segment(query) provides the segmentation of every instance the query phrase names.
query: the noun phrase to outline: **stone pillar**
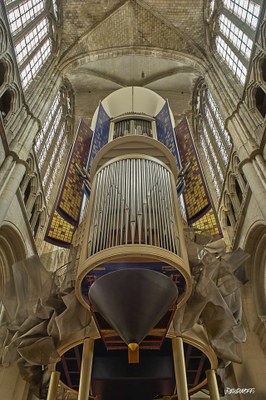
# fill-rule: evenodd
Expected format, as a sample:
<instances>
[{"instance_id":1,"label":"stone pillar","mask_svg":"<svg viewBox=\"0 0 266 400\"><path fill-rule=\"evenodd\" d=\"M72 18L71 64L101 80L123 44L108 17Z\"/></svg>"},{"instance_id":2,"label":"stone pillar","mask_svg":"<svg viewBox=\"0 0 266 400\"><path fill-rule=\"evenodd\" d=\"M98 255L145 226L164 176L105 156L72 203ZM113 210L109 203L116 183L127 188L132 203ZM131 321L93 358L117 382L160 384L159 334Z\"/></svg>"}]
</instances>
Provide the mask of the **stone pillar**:
<instances>
[{"instance_id":1,"label":"stone pillar","mask_svg":"<svg viewBox=\"0 0 266 400\"><path fill-rule=\"evenodd\" d=\"M82 360L81 367L80 378L79 387L78 400L88 400L89 398L89 394L91 381L92 369L93 356L94 344L94 339L90 338L86 339L85 340L83 346Z\"/></svg>"},{"instance_id":2,"label":"stone pillar","mask_svg":"<svg viewBox=\"0 0 266 400\"><path fill-rule=\"evenodd\" d=\"M1 225L11 204L14 197L19 187L21 181L23 177L26 170L26 169L25 165L21 163L17 163L14 167L9 177L6 181L4 186L0 189L0 197L1 201L0 216L0 225Z\"/></svg>"},{"instance_id":3,"label":"stone pillar","mask_svg":"<svg viewBox=\"0 0 266 400\"><path fill-rule=\"evenodd\" d=\"M242 168L252 192L257 202L259 208L266 222L266 201L265 203L266 195L266 190L264 186L262 184L261 180L252 164L252 162L245 162L247 163L243 163Z\"/></svg>"},{"instance_id":4,"label":"stone pillar","mask_svg":"<svg viewBox=\"0 0 266 400\"><path fill-rule=\"evenodd\" d=\"M57 395L57 391L60 377L60 372L56 371L52 371L50 379L49 388L47 398L47 400L56 400Z\"/></svg>"},{"instance_id":5,"label":"stone pillar","mask_svg":"<svg viewBox=\"0 0 266 400\"><path fill-rule=\"evenodd\" d=\"M208 385L210 395L210 399L213 400L220 400L220 397L217 382L216 377L215 370L209 369L211 370L206 370L206 373Z\"/></svg>"},{"instance_id":6,"label":"stone pillar","mask_svg":"<svg viewBox=\"0 0 266 400\"><path fill-rule=\"evenodd\" d=\"M173 357L175 373L175 378L176 382L178 399L181 400L187 400L189 399L188 394L186 371L184 352L183 345L183 341L181 337L176 337L172 339Z\"/></svg>"},{"instance_id":7,"label":"stone pillar","mask_svg":"<svg viewBox=\"0 0 266 400\"><path fill-rule=\"evenodd\" d=\"M11 171L11 167L12 163L15 163L13 157L10 155L8 155L3 162L0 169L0 181L1 185L4 185L6 179L7 179L10 172ZM2 152L2 147L1 150Z\"/></svg>"}]
</instances>

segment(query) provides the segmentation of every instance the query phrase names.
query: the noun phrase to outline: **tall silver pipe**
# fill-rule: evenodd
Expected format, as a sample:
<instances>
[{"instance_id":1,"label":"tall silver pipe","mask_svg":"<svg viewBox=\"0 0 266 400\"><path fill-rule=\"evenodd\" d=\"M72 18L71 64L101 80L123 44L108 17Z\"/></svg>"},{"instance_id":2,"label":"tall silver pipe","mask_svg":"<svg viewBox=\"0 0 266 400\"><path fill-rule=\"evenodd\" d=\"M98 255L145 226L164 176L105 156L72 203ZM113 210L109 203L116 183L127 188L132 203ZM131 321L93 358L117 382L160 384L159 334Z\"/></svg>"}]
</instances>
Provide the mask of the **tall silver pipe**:
<instances>
[{"instance_id":1,"label":"tall silver pipe","mask_svg":"<svg viewBox=\"0 0 266 400\"><path fill-rule=\"evenodd\" d=\"M118 245L141 243L158 246L173 252L178 253L179 241L173 201L173 191L170 172L160 164L150 159L135 158L137 159L126 159L114 162L101 169L96 177L96 190L100 192L93 206L91 217L91 225L89 237L90 254Z\"/></svg>"}]
</instances>

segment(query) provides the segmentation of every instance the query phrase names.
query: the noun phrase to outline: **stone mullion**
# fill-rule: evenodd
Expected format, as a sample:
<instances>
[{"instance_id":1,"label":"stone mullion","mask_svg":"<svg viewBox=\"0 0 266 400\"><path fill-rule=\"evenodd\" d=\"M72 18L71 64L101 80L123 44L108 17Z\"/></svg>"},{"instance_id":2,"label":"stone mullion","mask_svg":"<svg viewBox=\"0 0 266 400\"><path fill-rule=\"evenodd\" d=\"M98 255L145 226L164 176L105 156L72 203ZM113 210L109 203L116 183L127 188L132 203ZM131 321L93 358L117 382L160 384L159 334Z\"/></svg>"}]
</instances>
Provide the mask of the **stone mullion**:
<instances>
[{"instance_id":1,"label":"stone mullion","mask_svg":"<svg viewBox=\"0 0 266 400\"><path fill-rule=\"evenodd\" d=\"M17 66L19 67L19 70L23 70L29 63L42 47L45 42L50 38L49 36L45 36L41 41L30 54L21 65ZM40 67L42 68L44 64ZM34 77L33 79L35 79Z\"/></svg>"},{"instance_id":2,"label":"stone mullion","mask_svg":"<svg viewBox=\"0 0 266 400\"><path fill-rule=\"evenodd\" d=\"M239 100L235 103L235 107L233 107L232 101L234 102L233 92L234 88L227 83L228 90L223 90L219 80L222 76L222 74L214 74L212 68L210 72L206 78L209 88L212 87L215 89L210 93L215 94L216 103L220 105L219 110L221 114L224 121L224 125L230 136L232 141L233 146L237 149L250 140L254 140L251 135L252 132L255 131L256 125L254 119L254 113L250 112L245 103L240 102ZM230 126L230 119L235 118L242 120L240 121L241 128L233 129ZM240 104L238 116L235 111ZM224 98L230 105L230 107L224 103Z\"/></svg>"},{"instance_id":3,"label":"stone mullion","mask_svg":"<svg viewBox=\"0 0 266 400\"><path fill-rule=\"evenodd\" d=\"M230 153L231 149L232 146L229 147L228 143L225 138L224 135L224 134L219 124L212 108L207 99L207 101L208 109L211 115L215 126L219 134L219 136L221 140L222 144L223 144L227 154L229 160Z\"/></svg>"},{"instance_id":4,"label":"stone mullion","mask_svg":"<svg viewBox=\"0 0 266 400\"><path fill-rule=\"evenodd\" d=\"M203 124L205 124L207 134L212 144L210 133L207 128L210 125L206 124L205 110L204 110L206 98L205 97L205 93L203 89L200 94L201 98L200 103L200 115L199 117L201 121L200 134L199 136L202 136L205 142L206 146L206 150L208 154L209 158L215 177L218 186L221 188L223 184L217 172L217 168L216 166L214 157L212 153L208 147L207 143L203 129ZM208 175L210 178L211 185L214 186L211 175L210 173L208 164L202 161L201 164L204 165L204 169L208 171ZM214 187L213 190L217 199L218 200L219 200L219 196ZM205 100L203 102L203 98L204 96Z\"/></svg>"},{"instance_id":5,"label":"stone mullion","mask_svg":"<svg viewBox=\"0 0 266 400\"><path fill-rule=\"evenodd\" d=\"M206 81L208 89L210 90L212 94L215 94L216 102L217 104L221 105L220 112L224 121L234 112L239 102L239 95L240 95L236 89L237 85L241 88L241 93L244 91L239 82L236 86L236 81L232 73L232 85L228 80L225 74L223 69L221 68L221 64L214 55L210 58L211 66L209 72L206 76Z\"/></svg>"},{"instance_id":6,"label":"stone mullion","mask_svg":"<svg viewBox=\"0 0 266 400\"><path fill-rule=\"evenodd\" d=\"M229 199L230 204L229 202L229 205L227 201L226 207L227 211L226 210L227 217L228 217L232 228L234 229L234 228L236 224L236 219L233 211L233 207L231 197Z\"/></svg>"},{"instance_id":7,"label":"stone mullion","mask_svg":"<svg viewBox=\"0 0 266 400\"><path fill-rule=\"evenodd\" d=\"M232 204L232 206L234 210L236 219L237 219L241 205L238 197L236 193L235 185L235 181L234 184L234 186L232 192L230 189L230 196ZM236 179L235 176L234 179Z\"/></svg>"},{"instance_id":8,"label":"stone mullion","mask_svg":"<svg viewBox=\"0 0 266 400\"><path fill-rule=\"evenodd\" d=\"M23 195L25 191L28 185L28 184L33 177L34 175L34 173L28 173L30 174L26 174L26 175L22 181L21 186L20 184L20 189Z\"/></svg>"},{"instance_id":9,"label":"stone mullion","mask_svg":"<svg viewBox=\"0 0 266 400\"><path fill-rule=\"evenodd\" d=\"M62 117L56 131L53 139L47 153L44 164L43 165L41 171L42 181L44 176L53 154L52 148L54 150L56 142L57 142L58 138L58 134L62 127L64 122L64 120L63 115ZM47 184L51 175L52 172L53 174L53 167L55 164L56 160L56 156L55 156L52 167L49 174L45 184L44 187L44 191L46 190ZM60 150L60 145L57 150L56 155L57 155Z\"/></svg>"},{"instance_id":10,"label":"stone mullion","mask_svg":"<svg viewBox=\"0 0 266 400\"><path fill-rule=\"evenodd\" d=\"M239 168L239 166L237 167L236 178L237 180L243 194L244 194L245 190L247 186L246 182L244 181L243 177Z\"/></svg>"},{"instance_id":11,"label":"stone mullion","mask_svg":"<svg viewBox=\"0 0 266 400\"><path fill-rule=\"evenodd\" d=\"M200 150L199 152L200 158L201 166L203 170L204 175L206 178L209 190L210 190L211 196L212 198L217 200L217 204L218 202L220 197L218 193L216 191L212 177L210 173L210 171L207 161L206 163L206 158L204 152ZM209 152L207 148L207 150L210 161L213 167L214 167L212 157L210 157L210 153ZM217 182L217 177L215 173L214 175ZM218 181L218 186L220 181ZM204 137L203 140L205 140Z\"/></svg>"},{"instance_id":12,"label":"stone mullion","mask_svg":"<svg viewBox=\"0 0 266 400\"><path fill-rule=\"evenodd\" d=\"M204 115L204 119L205 125L209 139L214 149L215 153L213 156L214 160L216 158L222 172L224 178L225 175L226 169L226 167L220 154L218 146L213 134L207 118L206 119L206 115ZM221 180L219 176L216 177L218 177L217 181L221 183L221 187L223 183ZM215 168L217 168L216 166L215 164Z\"/></svg>"},{"instance_id":13,"label":"stone mullion","mask_svg":"<svg viewBox=\"0 0 266 400\"><path fill-rule=\"evenodd\" d=\"M30 223L32 230L33 232L35 227L35 226L37 222L39 215L41 215L42 210L38 207L36 207L36 209L32 218L31 225Z\"/></svg>"},{"instance_id":14,"label":"stone mullion","mask_svg":"<svg viewBox=\"0 0 266 400\"><path fill-rule=\"evenodd\" d=\"M56 118L58 111L59 113L60 108L62 105L60 101L53 115L46 132L43 138L40 146L37 152L37 157L38 159L41 154L41 153L45 146L45 144L49 136L49 134ZM52 107L52 104L51 105ZM49 114L49 111L48 112Z\"/></svg>"},{"instance_id":15,"label":"stone mullion","mask_svg":"<svg viewBox=\"0 0 266 400\"><path fill-rule=\"evenodd\" d=\"M28 219L30 219L32 211L33 208L37 197L37 193L35 192L31 192L29 197L28 200L25 205L28 217Z\"/></svg>"},{"instance_id":16,"label":"stone mullion","mask_svg":"<svg viewBox=\"0 0 266 400\"><path fill-rule=\"evenodd\" d=\"M36 16L33 20L29 21L27 25L22 28L21 30L16 33L12 34L13 35L14 45L15 45L28 33L35 28L35 27L40 21L42 19L45 17L47 17L47 11L44 9L41 13Z\"/></svg>"},{"instance_id":17,"label":"stone mullion","mask_svg":"<svg viewBox=\"0 0 266 400\"><path fill-rule=\"evenodd\" d=\"M220 196L219 196L215 189L213 179L211 175L209 166L207 162L206 163L206 158L205 153L201 149L199 152L201 164L202 167L205 175L207 179L209 188L211 192L213 198L216 198L218 202ZM212 170L215 171L216 169L215 163L213 159L212 154L209 149L206 142L205 136L202 131L203 131L203 127L199 127L199 138L202 137L205 142L206 146L206 150L208 154L210 162L212 166ZM218 186L220 186L220 179L217 179L217 175L218 174L214 173L216 182L217 182ZM199 116L200 120L198 121L198 125L202 125L204 123L200 114ZM200 139L199 142L200 144Z\"/></svg>"},{"instance_id":18,"label":"stone mullion","mask_svg":"<svg viewBox=\"0 0 266 400\"><path fill-rule=\"evenodd\" d=\"M230 40L230 39L225 36L220 30L218 34L218 35L222 37L222 38L226 43L231 50L242 63L248 70L249 63L249 60L240 52ZM224 63L225 62L228 67L231 71L231 68L223 58L222 57ZM238 79L234 72L233 71L234 76ZM217 52L219 55L221 57L219 53Z\"/></svg>"},{"instance_id":19,"label":"stone mullion","mask_svg":"<svg viewBox=\"0 0 266 400\"><path fill-rule=\"evenodd\" d=\"M253 30L247 23L243 21L236 15L232 12L227 9L228 8L223 7L221 11L221 14L223 14L235 25L245 33L248 37L254 41L255 39L256 30Z\"/></svg>"},{"instance_id":20,"label":"stone mullion","mask_svg":"<svg viewBox=\"0 0 266 400\"><path fill-rule=\"evenodd\" d=\"M235 111L239 103L239 98L236 103L234 100L234 96L232 96L234 90L233 86L227 84L226 87L223 83L224 89L219 81L222 78L224 78L223 74L214 74L214 69L211 69L206 79L209 87L213 87L215 90L210 92L215 93L216 102L221 106L219 110L221 114L225 124L225 128L228 132L236 149L238 149L245 143L251 139L249 131L242 128L239 131L239 128L236 129L231 127L230 121L233 117L237 118ZM227 104L223 103L226 98ZM234 101L236 106L233 106ZM228 102L230 105L228 108Z\"/></svg>"},{"instance_id":21,"label":"stone mullion","mask_svg":"<svg viewBox=\"0 0 266 400\"><path fill-rule=\"evenodd\" d=\"M48 59L45 64L46 66L46 74L42 74L40 78L38 78L40 71L37 75L31 84L27 89L25 93L29 107L34 115L40 115L40 110L44 109L43 105L51 95L52 92L57 92L60 86L62 79L59 72L56 67L57 62L52 53L50 57L52 56L51 60Z\"/></svg>"}]
</instances>

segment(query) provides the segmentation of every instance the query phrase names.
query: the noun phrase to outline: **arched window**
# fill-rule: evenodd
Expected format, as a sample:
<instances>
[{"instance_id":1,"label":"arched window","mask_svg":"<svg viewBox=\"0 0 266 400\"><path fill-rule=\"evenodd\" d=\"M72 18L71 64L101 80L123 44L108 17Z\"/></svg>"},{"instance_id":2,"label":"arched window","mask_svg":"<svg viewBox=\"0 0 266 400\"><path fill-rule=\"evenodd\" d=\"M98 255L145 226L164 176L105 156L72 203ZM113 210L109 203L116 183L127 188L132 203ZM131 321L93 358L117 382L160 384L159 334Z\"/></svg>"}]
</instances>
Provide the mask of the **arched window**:
<instances>
[{"instance_id":1,"label":"arched window","mask_svg":"<svg viewBox=\"0 0 266 400\"><path fill-rule=\"evenodd\" d=\"M46 200L48 200L51 194L51 191L55 182L63 157L66 152L68 145L68 134L70 130L70 121L72 113L72 102L70 98L70 94L65 86L55 96L48 113L45 119L41 130L35 139L34 149L38 160L38 165L41 175L43 187L45 192Z\"/></svg>"},{"instance_id":2,"label":"arched window","mask_svg":"<svg viewBox=\"0 0 266 400\"><path fill-rule=\"evenodd\" d=\"M255 95L255 100L256 106L258 110L263 118L266 116L266 94L264 90L260 87L259 86L256 90Z\"/></svg>"},{"instance_id":3,"label":"arched window","mask_svg":"<svg viewBox=\"0 0 266 400\"><path fill-rule=\"evenodd\" d=\"M218 18L218 30L215 31L216 38L215 36L216 49L219 55L231 70L241 84L245 83L248 67L256 32L255 32L258 22L260 11L260 4L258 4L258 0L223 0L220 10L220 14Z\"/></svg>"},{"instance_id":4,"label":"arched window","mask_svg":"<svg viewBox=\"0 0 266 400\"><path fill-rule=\"evenodd\" d=\"M52 26L53 22L52 14L56 17L58 11L52 11L48 9L47 0L23 0L17 1L9 0L5 0L6 9L10 28L14 43L17 60L22 82L22 86L26 89L36 76L37 74L48 59L52 52Z\"/></svg>"},{"instance_id":5,"label":"arched window","mask_svg":"<svg viewBox=\"0 0 266 400\"><path fill-rule=\"evenodd\" d=\"M0 113L3 119L4 118L8 115L8 114L12 108L12 104L14 100L14 93L10 89L6 89L6 90L2 95L0 98Z\"/></svg>"},{"instance_id":6,"label":"arched window","mask_svg":"<svg viewBox=\"0 0 266 400\"><path fill-rule=\"evenodd\" d=\"M266 58L264 58L261 65L262 78L265 83L266 81Z\"/></svg>"},{"instance_id":7,"label":"arched window","mask_svg":"<svg viewBox=\"0 0 266 400\"><path fill-rule=\"evenodd\" d=\"M252 0L224 0L224 7L236 16L242 21L248 25L254 30L256 29L258 21L258 17L260 12L260 6L256 1Z\"/></svg>"},{"instance_id":8,"label":"arched window","mask_svg":"<svg viewBox=\"0 0 266 400\"><path fill-rule=\"evenodd\" d=\"M197 125L196 127L199 140L203 164L205 168L207 168L210 181L218 199L220 198L222 188L228 163L232 145L229 133L225 129L223 120L215 101L210 91L203 85L198 89L197 99L195 107L195 113L197 117Z\"/></svg>"}]
</instances>

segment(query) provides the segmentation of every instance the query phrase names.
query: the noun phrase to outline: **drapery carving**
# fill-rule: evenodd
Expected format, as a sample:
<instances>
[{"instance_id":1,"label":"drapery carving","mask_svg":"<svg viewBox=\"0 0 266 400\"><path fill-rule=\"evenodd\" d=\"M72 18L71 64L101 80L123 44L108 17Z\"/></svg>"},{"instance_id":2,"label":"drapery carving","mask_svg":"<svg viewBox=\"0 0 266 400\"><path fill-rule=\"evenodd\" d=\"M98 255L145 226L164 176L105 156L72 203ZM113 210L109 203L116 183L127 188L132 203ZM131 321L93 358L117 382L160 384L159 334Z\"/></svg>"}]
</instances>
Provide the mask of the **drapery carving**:
<instances>
[{"instance_id":1,"label":"drapery carving","mask_svg":"<svg viewBox=\"0 0 266 400\"><path fill-rule=\"evenodd\" d=\"M195 323L201 323L205 326L211 344L217 356L225 363L231 361L241 363L241 350L239 344L245 341L246 337L245 330L241 322L242 310L240 288L247 280L245 272L244 263L250 256L242 250L239 249L231 253L226 253L223 239L211 243L211 237L200 234L196 234L192 229L187 232L187 248L193 280L193 288L192 295L184 306L176 312L173 322L173 326L176 333L180 334L192 328Z\"/></svg>"},{"instance_id":2,"label":"drapery carving","mask_svg":"<svg viewBox=\"0 0 266 400\"><path fill-rule=\"evenodd\" d=\"M14 276L5 284L3 300L3 316L0 329L0 346L1 364L6 365L13 362L18 362L23 377L34 386L41 383L44 366L55 362L60 358L56 348L70 335L88 326L91 320L90 314L77 300L74 290L74 272L75 254L73 254L73 261L60 268L55 272L51 272L55 263L55 252L39 256L35 255L27 259L16 263L12 267Z\"/></svg>"}]
</instances>

